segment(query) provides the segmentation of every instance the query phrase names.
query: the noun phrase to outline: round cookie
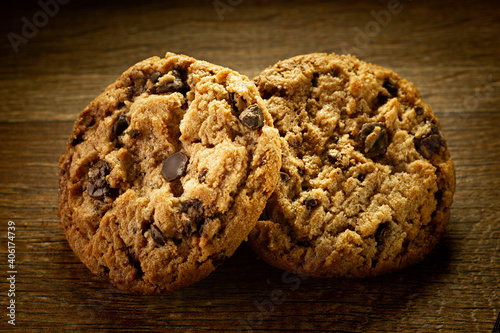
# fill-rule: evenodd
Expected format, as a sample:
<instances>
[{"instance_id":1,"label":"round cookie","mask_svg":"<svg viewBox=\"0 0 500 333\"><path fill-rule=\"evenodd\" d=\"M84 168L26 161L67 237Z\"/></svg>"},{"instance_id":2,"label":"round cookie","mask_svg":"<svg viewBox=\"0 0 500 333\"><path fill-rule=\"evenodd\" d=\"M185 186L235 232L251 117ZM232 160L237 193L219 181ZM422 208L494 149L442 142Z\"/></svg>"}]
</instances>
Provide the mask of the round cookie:
<instances>
[{"instance_id":1,"label":"round cookie","mask_svg":"<svg viewBox=\"0 0 500 333\"><path fill-rule=\"evenodd\" d=\"M454 167L437 119L428 105L423 102L415 86L388 69L361 61L353 56L310 54L281 61L264 71L254 79L281 135L283 151L279 185L271 197L256 227L249 236L249 244L262 259L279 268L318 277L368 277L395 271L416 263L429 253L442 235L448 222L455 185Z\"/></svg>"},{"instance_id":2,"label":"round cookie","mask_svg":"<svg viewBox=\"0 0 500 333\"><path fill-rule=\"evenodd\" d=\"M59 162L59 213L68 242L80 259L93 273L108 277L117 287L132 292L149 294L172 291L189 285L205 277L234 252L255 225L278 181L281 156L279 135L253 82L232 70L184 56L167 53L165 58L153 57L132 66L83 110L75 124L65 152Z\"/></svg>"}]
</instances>

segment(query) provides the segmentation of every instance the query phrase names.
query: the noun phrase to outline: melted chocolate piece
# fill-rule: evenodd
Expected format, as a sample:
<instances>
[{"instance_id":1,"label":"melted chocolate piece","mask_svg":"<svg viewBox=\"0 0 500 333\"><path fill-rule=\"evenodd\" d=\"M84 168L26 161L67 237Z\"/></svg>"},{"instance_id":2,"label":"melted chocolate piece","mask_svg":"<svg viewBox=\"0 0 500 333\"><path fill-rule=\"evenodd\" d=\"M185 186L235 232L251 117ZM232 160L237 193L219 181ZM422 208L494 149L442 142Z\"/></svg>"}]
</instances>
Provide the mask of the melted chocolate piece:
<instances>
[{"instance_id":1,"label":"melted chocolate piece","mask_svg":"<svg viewBox=\"0 0 500 333\"><path fill-rule=\"evenodd\" d=\"M441 133L437 125L433 124L432 123L430 132L420 138L414 137L414 144L416 149L420 154L422 156L427 159L431 159L433 155L437 154L441 151L441 147L444 146L445 142Z\"/></svg>"},{"instance_id":2,"label":"melted chocolate piece","mask_svg":"<svg viewBox=\"0 0 500 333\"><path fill-rule=\"evenodd\" d=\"M124 115L120 115L113 126L113 130L112 128L115 137L117 137L123 134L126 129L128 128L129 124L129 123L126 116Z\"/></svg>"},{"instance_id":3,"label":"melted chocolate piece","mask_svg":"<svg viewBox=\"0 0 500 333\"><path fill-rule=\"evenodd\" d=\"M199 199L191 199L182 203L182 221L184 229L184 233L189 236L198 231L200 231L202 226L205 221L203 205Z\"/></svg>"},{"instance_id":4,"label":"melted chocolate piece","mask_svg":"<svg viewBox=\"0 0 500 333\"><path fill-rule=\"evenodd\" d=\"M389 222L385 222L381 224L380 224L377 229L374 236L377 243L377 246L381 246L382 244L385 240L390 234L390 227Z\"/></svg>"},{"instance_id":5,"label":"melted chocolate piece","mask_svg":"<svg viewBox=\"0 0 500 333\"><path fill-rule=\"evenodd\" d=\"M290 176L286 173L284 172L280 172L280 177L281 181L286 183L287 182L290 180Z\"/></svg>"},{"instance_id":6,"label":"melted chocolate piece","mask_svg":"<svg viewBox=\"0 0 500 333\"><path fill-rule=\"evenodd\" d=\"M393 97L397 97L398 93L398 88L397 84L396 84L392 82L388 79L385 82L384 80L383 86Z\"/></svg>"},{"instance_id":7,"label":"melted chocolate piece","mask_svg":"<svg viewBox=\"0 0 500 333\"><path fill-rule=\"evenodd\" d=\"M315 208L319 204L317 199L311 197L304 199L304 205L309 209L311 209Z\"/></svg>"},{"instance_id":8,"label":"melted chocolate piece","mask_svg":"<svg viewBox=\"0 0 500 333\"><path fill-rule=\"evenodd\" d=\"M163 93L178 92L185 93L188 89L188 87L184 82L181 77L181 75L177 70L173 70L169 73L175 78L171 81L162 83L158 85L156 85L156 93ZM157 82L159 79L158 77Z\"/></svg>"},{"instance_id":9,"label":"melted chocolate piece","mask_svg":"<svg viewBox=\"0 0 500 333\"><path fill-rule=\"evenodd\" d=\"M367 154L367 156L371 158L383 156L386 152L389 144L388 139L388 135L386 129L385 124L380 122L376 122L372 123L368 123L363 125L360 133L360 138L363 148L363 152Z\"/></svg>"},{"instance_id":10,"label":"melted chocolate piece","mask_svg":"<svg viewBox=\"0 0 500 333\"><path fill-rule=\"evenodd\" d=\"M240 120L244 125L253 130L261 128L264 126L264 116L260 107L256 104L252 104L242 111L239 117Z\"/></svg>"},{"instance_id":11,"label":"melted chocolate piece","mask_svg":"<svg viewBox=\"0 0 500 333\"><path fill-rule=\"evenodd\" d=\"M199 184L200 183L204 183L206 178L207 172L208 174L208 170L209 169L205 168L203 169L202 169L198 177Z\"/></svg>"},{"instance_id":12,"label":"melted chocolate piece","mask_svg":"<svg viewBox=\"0 0 500 333\"><path fill-rule=\"evenodd\" d=\"M152 224L150 228L150 234L153 240L156 244L161 246L165 245L165 239L163 234L160 230L159 228Z\"/></svg>"},{"instance_id":13,"label":"melted chocolate piece","mask_svg":"<svg viewBox=\"0 0 500 333\"><path fill-rule=\"evenodd\" d=\"M163 177L168 181L172 181L181 177L185 174L188 161L188 157L181 152L177 152L167 157L163 164L162 173Z\"/></svg>"},{"instance_id":14,"label":"melted chocolate piece","mask_svg":"<svg viewBox=\"0 0 500 333\"><path fill-rule=\"evenodd\" d=\"M110 174L111 170L111 166L107 162L100 160L89 170L88 177L88 181L87 190L89 195L93 198L102 200L106 196L112 196L114 193L106 181L106 177Z\"/></svg>"}]
</instances>

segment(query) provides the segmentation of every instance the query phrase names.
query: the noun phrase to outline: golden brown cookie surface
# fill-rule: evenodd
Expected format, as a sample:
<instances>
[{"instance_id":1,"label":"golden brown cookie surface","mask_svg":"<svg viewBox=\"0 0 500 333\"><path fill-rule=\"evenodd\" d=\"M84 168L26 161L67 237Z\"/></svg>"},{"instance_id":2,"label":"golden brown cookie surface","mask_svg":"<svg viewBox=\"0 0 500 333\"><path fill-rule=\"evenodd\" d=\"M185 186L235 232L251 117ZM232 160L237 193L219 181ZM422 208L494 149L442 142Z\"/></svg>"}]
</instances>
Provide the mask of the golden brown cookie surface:
<instances>
[{"instance_id":1,"label":"golden brown cookie surface","mask_svg":"<svg viewBox=\"0 0 500 333\"><path fill-rule=\"evenodd\" d=\"M272 120L254 84L247 78L229 69L185 56L168 53L164 58L152 57L131 67L83 110L75 124L65 153L59 161L59 212L68 242L80 259L93 273L107 276L119 288L138 293L157 293L171 291L190 285L206 276L235 251L254 226L278 180L281 153L278 133L272 127Z\"/></svg>"},{"instance_id":2,"label":"golden brown cookie surface","mask_svg":"<svg viewBox=\"0 0 500 333\"><path fill-rule=\"evenodd\" d=\"M280 268L314 276L328 277L339 276L360 277L373 276L401 269L417 262L430 252L444 231L449 219L449 210L455 188L454 168L438 121L431 109L421 98L415 86L388 69L363 62L354 57L322 54L309 54L284 60L265 70L254 80L265 101L283 140L283 151L279 185L269 200L264 213L249 237L249 244L264 260Z\"/></svg>"}]
</instances>

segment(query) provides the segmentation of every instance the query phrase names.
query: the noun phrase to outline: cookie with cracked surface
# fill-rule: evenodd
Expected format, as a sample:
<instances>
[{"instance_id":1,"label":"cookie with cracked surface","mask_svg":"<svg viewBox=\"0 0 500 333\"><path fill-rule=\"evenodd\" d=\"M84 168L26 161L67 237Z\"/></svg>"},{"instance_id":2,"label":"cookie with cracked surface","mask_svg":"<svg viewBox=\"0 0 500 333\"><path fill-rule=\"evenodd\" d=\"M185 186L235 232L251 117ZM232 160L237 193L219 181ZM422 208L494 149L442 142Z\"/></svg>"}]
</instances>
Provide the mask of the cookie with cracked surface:
<instances>
[{"instance_id":1,"label":"cookie with cracked surface","mask_svg":"<svg viewBox=\"0 0 500 333\"><path fill-rule=\"evenodd\" d=\"M265 70L254 79L263 97L283 140L283 151L279 185L271 197L256 227L249 236L249 243L259 256L269 263L279 268L318 277L368 277L392 272L414 264L430 252L444 231L449 219L455 184L454 168L438 120L429 106L423 102L415 86L388 69L361 61L353 56L310 54L281 61Z\"/></svg>"},{"instance_id":2,"label":"cookie with cracked surface","mask_svg":"<svg viewBox=\"0 0 500 333\"><path fill-rule=\"evenodd\" d=\"M119 288L132 292L149 294L172 291L189 285L205 277L234 252L254 226L278 181L281 156L279 134L272 126L272 120L253 82L232 70L184 56L167 53L165 58L153 57L131 67L81 112L75 124L65 152L59 162L59 214L69 244L80 259L93 273L106 276Z\"/></svg>"}]
</instances>

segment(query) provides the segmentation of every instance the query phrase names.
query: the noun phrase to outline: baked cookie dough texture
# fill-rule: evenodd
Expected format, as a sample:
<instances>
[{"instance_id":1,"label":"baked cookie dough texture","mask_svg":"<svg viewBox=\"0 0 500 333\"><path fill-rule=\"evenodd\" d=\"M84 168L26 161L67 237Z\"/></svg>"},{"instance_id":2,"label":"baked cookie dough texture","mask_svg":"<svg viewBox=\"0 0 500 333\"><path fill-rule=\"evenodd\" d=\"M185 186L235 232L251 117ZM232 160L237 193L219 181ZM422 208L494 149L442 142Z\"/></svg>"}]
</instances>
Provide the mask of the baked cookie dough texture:
<instances>
[{"instance_id":1,"label":"baked cookie dough texture","mask_svg":"<svg viewBox=\"0 0 500 333\"><path fill-rule=\"evenodd\" d=\"M148 294L172 291L189 285L205 277L233 253L255 225L268 199L278 183L281 153L278 131L272 127L272 120L253 82L232 70L184 56L167 53L165 58L152 57L131 67L82 111L75 124L65 152L59 163L59 212L68 242L81 261L95 274L106 276L119 288L132 292Z\"/></svg>"},{"instance_id":2,"label":"baked cookie dough texture","mask_svg":"<svg viewBox=\"0 0 500 333\"><path fill-rule=\"evenodd\" d=\"M352 56L309 54L281 61L263 71L255 81L283 141L280 181L256 227L249 236L249 243L258 255L271 264L282 269L318 277L367 277L391 272L414 264L430 252L443 233L448 222L455 185L454 168L438 120L428 105L423 101L415 86L388 69L361 61Z\"/></svg>"},{"instance_id":3,"label":"baked cookie dough texture","mask_svg":"<svg viewBox=\"0 0 500 333\"><path fill-rule=\"evenodd\" d=\"M247 239L253 250L268 263L282 269L318 277L369 277L402 269L419 261L431 251L443 233L448 222L455 185L454 168L437 118L413 85L389 69L363 62L352 56L309 54L284 60L266 69L252 81L230 69L168 52L164 58L153 57L133 65L80 113L59 163L59 213L68 243L82 262L95 274L107 277L119 288L129 292L148 294L170 292L190 285L209 275Z\"/></svg>"}]
</instances>

